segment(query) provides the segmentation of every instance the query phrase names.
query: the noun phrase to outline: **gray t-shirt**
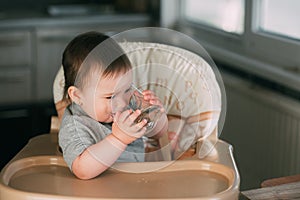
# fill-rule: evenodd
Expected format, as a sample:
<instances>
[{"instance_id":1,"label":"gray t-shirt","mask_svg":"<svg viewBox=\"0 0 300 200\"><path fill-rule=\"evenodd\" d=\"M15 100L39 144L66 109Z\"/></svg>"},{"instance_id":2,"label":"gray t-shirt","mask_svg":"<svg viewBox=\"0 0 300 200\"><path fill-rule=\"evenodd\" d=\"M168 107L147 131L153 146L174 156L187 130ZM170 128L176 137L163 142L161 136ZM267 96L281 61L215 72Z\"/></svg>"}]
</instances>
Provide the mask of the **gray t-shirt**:
<instances>
[{"instance_id":1,"label":"gray t-shirt","mask_svg":"<svg viewBox=\"0 0 300 200\"><path fill-rule=\"evenodd\" d=\"M111 134L111 124L104 124L97 121L90 117L83 111L79 105L72 103L65 110L59 132L59 145L62 149L64 159L71 170L72 168L72 164L76 157L80 155L87 148L92 145L97 143L102 140L108 135ZM125 150L120 156L116 162L144 162L144 144L143 139L139 138L127 146Z\"/></svg>"}]
</instances>

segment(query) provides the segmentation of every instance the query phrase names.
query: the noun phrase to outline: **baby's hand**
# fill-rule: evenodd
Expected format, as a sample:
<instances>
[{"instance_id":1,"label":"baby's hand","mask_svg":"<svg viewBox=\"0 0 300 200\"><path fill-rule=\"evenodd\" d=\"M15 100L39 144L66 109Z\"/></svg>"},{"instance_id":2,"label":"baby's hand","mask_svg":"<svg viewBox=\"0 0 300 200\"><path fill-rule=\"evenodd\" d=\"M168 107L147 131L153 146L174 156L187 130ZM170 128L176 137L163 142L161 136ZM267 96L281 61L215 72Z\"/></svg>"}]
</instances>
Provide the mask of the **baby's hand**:
<instances>
[{"instance_id":1,"label":"baby's hand","mask_svg":"<svg viewBox=\"0 0 300 200\"><path fill-rule=\"evenodd\" d=\"M118 112L115 114L114 121L112 127L112 134L118 139L125 144L129 144L141 137L145 134L146 130L145 124L146 125L147 124L147 120L143 120L138 123L135 123L135 121L140 114L141 114L141 111L139 110L134 111L134 112L131 110L127 110L122 112Z\"/></svg>"},{"instance_id":2,"label":"baby's hand","mask_svg":"<svg viewBox=\"0 0 300 200\"><path fill-rule=\"evenodd\" d=\"M144 97L144 100L149 102L152 105L156 105L160 107L161 107L161 112L165 112L165 110L162 103L158 97L150 90L144 90L142 93Z\"/></svg>"},{"instance_id":3,"label":"baby's hand","mask_svg":"<svg viewBox=\"0 0 300 200\"><path fill-rule=\"evenodd\" d=\"M165 133L166 133L168 126L168 122L166 112L160 100L152 91L148 90L144 90L142 93L145 101L149 102L149 104L156 106L154 107L158 106L160 109L160 113L156 115L155 113L154 121L156 121L157 122L151 131L145 135L148 137L159 138ZM152 119L151 120L152 122Z\"/></svg>"}]
</instances>

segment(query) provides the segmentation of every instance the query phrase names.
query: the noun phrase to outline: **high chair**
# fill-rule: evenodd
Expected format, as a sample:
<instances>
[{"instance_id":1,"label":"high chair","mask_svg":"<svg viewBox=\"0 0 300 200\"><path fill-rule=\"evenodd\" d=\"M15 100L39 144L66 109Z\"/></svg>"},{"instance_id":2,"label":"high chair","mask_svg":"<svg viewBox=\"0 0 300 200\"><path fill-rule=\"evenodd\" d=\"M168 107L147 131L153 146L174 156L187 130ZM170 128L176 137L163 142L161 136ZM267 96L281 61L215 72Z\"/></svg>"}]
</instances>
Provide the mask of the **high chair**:
<instances>
[{"instance_id":1,"label":"high chair","mask_svg":"<svg viewBox=\"0 0 300 200\"><path fill-rule=\"evenodd\" d=\"M169 122L169 132L178 139L170 140L163 137L159 142L159 148L155 148L147 141L146 149L149 153L145 163L115 163L113 167L103 174L89 181L82 181L74 177L66 166L57 145L57 134L59 130L61 114L68 103L62 101L64 80L62 67L58 72L54 82L53 90L55 104L59 115L51 117L51 134L44 135L32 139L16 157L1 171L0 197L14 199L107 199L148 199L196 199L238 199L240 179L233 155L231 145L218 139L218 121L222 106L220 89L213 70L203 58L187 50L165 44L141 42L119 42L132 63L134 76L134 84L143 90L150 89L161 99L167 113ZM50 181L51 185L44 184L44 180ZM31 186L26 185L29 180Z\"/></svg>"},{"instance_id":2,"label":"high chair","mask_svg":"<svg viewBox=\"0 0 300 200\"><path fill-rule=\"evenodd\" d=\"M133 66L133 83L143 89L150 89L162 100L168 116L169 122L169 128L176 136L180 133L182 129L187 128L189 124L193 124L213 118L219 118L221 107L221 96L218 84L214 77L214 73L210 66L200 57L188 51L172 46L154 43L122 42L120 45L125 51ZM58 116L53 116L51 124L51 132L57 132L59 123L63 110L69 103L62 101L64 81L63 68L61 67L58 72L53 85L53 94ZM217 120L211 119L213 124L209 136L211 142L216 142L218 135L216 124ZM167 138L161 138L160 144L165 147L163 153L167 158L167 151L170 151ZM186 149L182 153L182 158L195 154L195 146L193 143L192 148ZM200 71L202 77L198 77L198 73L195 67L201 66ZM207 127L195 127L199 129L204 129Z\"/></svg>"}]
</instances>

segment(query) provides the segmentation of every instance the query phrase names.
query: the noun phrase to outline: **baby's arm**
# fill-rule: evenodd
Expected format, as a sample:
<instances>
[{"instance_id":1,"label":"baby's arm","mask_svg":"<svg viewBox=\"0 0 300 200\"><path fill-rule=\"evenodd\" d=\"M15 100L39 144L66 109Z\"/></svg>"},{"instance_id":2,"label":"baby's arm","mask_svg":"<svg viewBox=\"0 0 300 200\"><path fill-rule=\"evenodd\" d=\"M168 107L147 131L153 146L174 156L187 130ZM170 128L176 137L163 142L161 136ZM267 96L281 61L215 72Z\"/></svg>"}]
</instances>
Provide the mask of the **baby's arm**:
<instances>
[{"instance_id":1,"label":"baby's arm","mask_svg":"<svg viewBox=\"0 0 300 200\"><path fill-rule=\"evenodd\" d=\"M80 179L90 179L95 177L103 172L114 163L125 149L127 145L121 142L111 134L106 137L106 138L99 142L93 145L88 148L80 155L73 161L72 168L73 173Z\"/></svg>"},{"instance_id":2,"label":"baby's arm","mask_svg":"<svg viewBox=\"0 0 300 200\"><path fill-rule=\"evenodd\" d=\"M112 133L105 138L101 141L89 147L80 155L73 161L72 168L73 173L80 179L90 179L95 177L103 172L115 162L126 148L128 144L143 136L146 130L145 126L148 121L144 120L134 125L134 120L140 115L141 111L139 110L132 113L131 109L120 113L116 114L112 128Z\"/></svg>"}]
</instances>

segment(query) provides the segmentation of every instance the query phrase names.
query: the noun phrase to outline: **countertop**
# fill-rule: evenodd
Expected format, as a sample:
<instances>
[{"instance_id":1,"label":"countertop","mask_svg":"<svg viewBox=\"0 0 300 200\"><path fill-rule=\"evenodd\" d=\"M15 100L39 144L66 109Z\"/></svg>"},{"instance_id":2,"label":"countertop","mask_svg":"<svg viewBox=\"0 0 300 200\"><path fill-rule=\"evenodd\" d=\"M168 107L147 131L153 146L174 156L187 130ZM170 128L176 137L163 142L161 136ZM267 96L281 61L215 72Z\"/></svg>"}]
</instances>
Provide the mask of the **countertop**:
<instances>
[{"instance_id":1,"label":"countertop","mask_svg":"<svg viewBox=\"0 0 300 200\"><path fill-rule=\"evenodd\" d=\"M29 11L13 11L5 12L1 11L0 14L0 28L5 28L10 27L8 28L18 27L18 28L22 27L35 26L33 27L40 26L62 25L69 24L67 25L78 24L92 23L103 22L108 23L119 22L121 21L125 23L128 22L144 22L150 20L150 16L146 14L139 13L135 14L128 14L111 12L101 13L96 13L77 15L57 15L53 16L45 12Z\"/></svg>"}]
</instances>

